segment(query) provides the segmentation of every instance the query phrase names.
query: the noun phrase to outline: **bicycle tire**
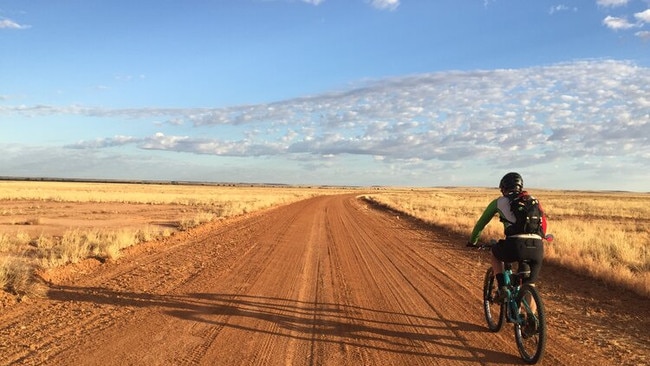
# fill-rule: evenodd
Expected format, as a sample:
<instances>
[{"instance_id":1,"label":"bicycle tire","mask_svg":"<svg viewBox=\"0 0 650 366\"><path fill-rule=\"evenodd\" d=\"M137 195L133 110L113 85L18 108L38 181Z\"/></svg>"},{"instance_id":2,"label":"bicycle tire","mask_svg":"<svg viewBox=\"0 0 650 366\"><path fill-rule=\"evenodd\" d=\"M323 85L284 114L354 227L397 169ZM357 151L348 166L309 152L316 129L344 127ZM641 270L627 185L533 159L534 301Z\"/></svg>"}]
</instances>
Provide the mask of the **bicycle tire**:
<instances>
[{"instance_id":1,"label":"bicycle tire","mask_svg":"<svg viewBox=\"0 0 650 366\"><path fill-rule=\"evenodd\" d=\"M501 329L505 320L505 308L503 307L503 303L494 301L494 297L497 289L496 280L493 274L492 268L488 268L485 275L483 289L483 304L486 322L490 331L497 332Z\"/></svg>"},{"instance_id":2,"label":"bicycle tire","mask_svg":"<svg viewBox=\"0 0 650 366\"><path fill-rule=\"evenodd\" d=\"M547 332L545 318L545 309L538 291L534 286L523 284L520 290L516 300L522 319L522 323L516 323L514 327L515 335L515 340L520 354L523 360L529 364L534 364L540 361L543 357L545 349Z\"/></svg>"}]
</instances>

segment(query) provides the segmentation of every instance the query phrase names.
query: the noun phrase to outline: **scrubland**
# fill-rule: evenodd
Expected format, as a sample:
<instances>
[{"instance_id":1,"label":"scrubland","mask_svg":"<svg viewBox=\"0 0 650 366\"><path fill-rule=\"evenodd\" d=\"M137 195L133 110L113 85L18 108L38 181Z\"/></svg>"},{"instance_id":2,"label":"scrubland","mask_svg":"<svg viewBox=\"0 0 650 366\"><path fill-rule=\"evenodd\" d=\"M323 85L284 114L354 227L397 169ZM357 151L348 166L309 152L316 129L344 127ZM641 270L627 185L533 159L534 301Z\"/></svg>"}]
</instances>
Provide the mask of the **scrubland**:
<instances>
[{"instance_id":1,"label":"scrubland","mask_svg":"<svg viewBox=\"0 0 650 366\"><path fill-rule=\"evenodd\" d=\"M18 295L33 295L40 291L34 272L92 258L102 261L117 259L125 248L144 242L165 237L210 221L223 219L319 195L350 191L343 188L322 188L275 186L244 186L102 183L18 181L0 181L0 188L0 247L0 288ZM146 216L158 216L158 224Z\"/></svg>"},{"instance_id":2,"label":"scrubland","mask_svg":"<svg viewBox=\"0 0 650 366\"><path fill-rule=\"evenodd\" d=\"M532 189L528 191L541 201L549 222L548 233L554 234L554 240L545 246L545 261L555 263L576 273L581 273L615 286L623 286L643 296L650 296L650 194L619 192L556 191ZM437 189L418 189L388 190L366 196L371 200L426 222L446 229L458 235L459 246L467 241L476 221L490 201L498 197L498 189L441 188ZM502 238L502 224L495 217L482 233L480 241Z\"/></svg>"},{"instance_id":3,"label":"scrubland","mask_svg":"<svg viewBox=\"0 0 650 366\"><path fill-rule=\"evenodd\" d=\"M497 189L451 188L419 189L385 188L375 189L273 186L242 186L57 182L28 182L0 181L0 228L0 288L19 295L38 293L34 275L35 271L77 262L88 257L102 261L118 259L123 249L139 243L164 237L202 224L293 202L318 195L358 192L367 199L458 235L458 246L464 245L476 221L487 204L499 194ZM650 194L615 192L586 192L537 190L531 189L531 193L541 200L549 220L549 232L555 235L555 241L546 245L545 260L616 286L624 286L644 296L650 296ZM502 227L496 218L486 228L480 238L484 241L502 236ZM124 208L139 207L145 216L155 213L165 216L162 224L147 219L135 220L135 215ZM47 228L53 222L59 223L57 228ZM51 218L58 209L61 217Z\"/></svg>"}]
</instances>

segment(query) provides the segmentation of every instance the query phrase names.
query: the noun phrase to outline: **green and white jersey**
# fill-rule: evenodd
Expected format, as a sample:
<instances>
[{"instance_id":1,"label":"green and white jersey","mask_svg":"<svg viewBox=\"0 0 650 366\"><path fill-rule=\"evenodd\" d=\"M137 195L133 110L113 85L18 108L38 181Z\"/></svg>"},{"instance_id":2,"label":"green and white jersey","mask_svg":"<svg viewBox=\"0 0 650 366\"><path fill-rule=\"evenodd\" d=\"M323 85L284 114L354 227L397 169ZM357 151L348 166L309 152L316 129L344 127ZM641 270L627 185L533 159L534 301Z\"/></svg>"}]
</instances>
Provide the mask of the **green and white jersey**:
<instances>
[{"instance_id":1,"label":"green and white jersey","mask_svg":"<svg viewBox=\"0 0 650 366\"><path fill-rule=\"evenodd\" d=\"M477 243L481 233L485 227L492 219L495 215L499 215L499 220L504 224L504 233L506 228L514 223L516 219L510 208L510 200L507 196L502 196L490 202L475 225L471 235L470 240L473 243Z\"/></svg>"}]
</instances>

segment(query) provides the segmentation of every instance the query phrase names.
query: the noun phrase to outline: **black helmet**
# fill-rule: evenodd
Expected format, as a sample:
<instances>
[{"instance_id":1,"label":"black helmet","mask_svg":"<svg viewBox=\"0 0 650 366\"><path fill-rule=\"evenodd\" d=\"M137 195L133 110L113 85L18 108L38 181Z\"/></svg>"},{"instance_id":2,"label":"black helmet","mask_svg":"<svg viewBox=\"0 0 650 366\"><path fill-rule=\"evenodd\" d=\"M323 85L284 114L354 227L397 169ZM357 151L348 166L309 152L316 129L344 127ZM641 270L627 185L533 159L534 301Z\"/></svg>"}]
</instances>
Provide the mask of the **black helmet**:
<instances>
[{"instance_id":1,"label":"black helmet","mask_svg":"<svg viewBox=\"0 0 650 366\"><path fill-rule=\"evenodd\" d=\"M516 191L521 191L523 188L523 179L519 173L513 172L508 173L501 179L499 187L501 190Z\"/></svg>"}]
</instances>

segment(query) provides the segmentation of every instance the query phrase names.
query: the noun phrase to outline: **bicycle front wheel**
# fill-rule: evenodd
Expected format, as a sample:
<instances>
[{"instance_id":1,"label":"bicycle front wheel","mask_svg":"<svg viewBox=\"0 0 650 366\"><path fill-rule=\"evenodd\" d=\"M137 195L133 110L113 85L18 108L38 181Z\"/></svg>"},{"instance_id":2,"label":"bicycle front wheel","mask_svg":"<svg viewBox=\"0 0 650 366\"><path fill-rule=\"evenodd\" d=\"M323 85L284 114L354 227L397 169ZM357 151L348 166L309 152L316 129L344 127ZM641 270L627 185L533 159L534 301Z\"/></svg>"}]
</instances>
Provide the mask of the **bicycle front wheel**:
<instances>
[{"instance_id":1,"label":"bicycle front wheel","mask_svg":"<svg viewBox=\"0 0 650 366\"><path fill-rule=\"evenodd\" d=\"M502 327L505 317L505 308L503 307L501 302L496 302L494 299L497 288L496 280L494 276L492 268L488 268L485 275L483 290L483 302L485 317L489 330L493 332L498 332Z\"/></svg>"},{"instance_id":2,"label":"bicycle front wheel","mask_svg":"<svg viewBox=\"0 0 650 366\"><path fill-rule=\"evenodd\" d=\"M521 356L526 363L533 364L539 362L542 358L544 353L546 340L546 328L544 307L539 294L535 287L524 283L521 288L517 297L516 301L518 305L519 313L518 320L515 325L515 338L517 346Z\"/></svg>"}]
</instances>

